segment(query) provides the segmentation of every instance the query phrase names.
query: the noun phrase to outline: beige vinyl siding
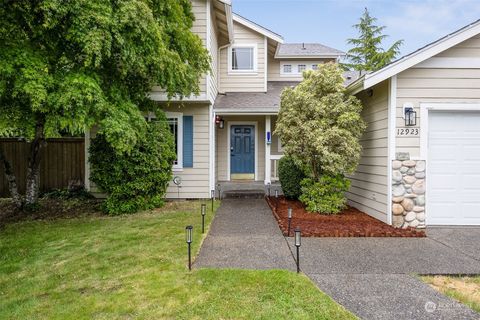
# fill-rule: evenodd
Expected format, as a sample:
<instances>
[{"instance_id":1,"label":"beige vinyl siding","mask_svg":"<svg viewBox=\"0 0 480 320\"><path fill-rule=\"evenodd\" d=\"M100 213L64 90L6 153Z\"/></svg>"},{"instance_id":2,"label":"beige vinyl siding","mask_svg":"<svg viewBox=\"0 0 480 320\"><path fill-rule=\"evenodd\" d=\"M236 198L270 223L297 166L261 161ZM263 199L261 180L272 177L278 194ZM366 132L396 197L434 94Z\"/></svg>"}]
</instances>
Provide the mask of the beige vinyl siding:
<instances>
[{"instance_id":1,"label":"beige vinyl siding","mask_svg":"<svg viewBox=\"0 0 480 320\"><path fill-rule=\"evenodd\" d=\"M218 38L217 27L215 21L213 4L210 10L209 29L210 30L209 35L210 36L208 48L211 58L211 70L210 75L208 78L208 93L210 101L214 101L218 93Z\"/></svg>"},{"instance_id":2,"label":"beige vinyl siding","mask_svg":"<svg viewBox=\"0 0 480 320\"><path fill-rule=\"evenodd\" d=\"M207 0L192 0L192 10L196 19L193 21L192 32L199 36L203 43L206 48L207 44ZM199 81L199 96L206 95L206 75L202 75ZM153 93L164 92L165 90L159 86L155 86L151 89Z\"/></svg>"},{"instance_id":3,"label":"beige vinyl siding","mask_svg":"<svg viewBox=\"0 0 480 320\"><path fill-rule=\"evenodd\" d=\"M348 204L374 217L385 222L387 221L388 197L388 188L387 184L388 180L388 98L389 93L387 80L373 88L373 96L369 97L366 92L362 92L359 97L362 101L364 107L361 115L367 124L367 128L361 140L363 149L361 158L357 170L353 175L349 177L351 181L351 187L347 194Z\"/></svg>"},{"instance_id":4,"label":"beige vinyl siding","mask_svg":"<svg viewBox=\"0 0 480 320\"><path fill-rule=\"evenodd\" d=\"M245 125L251 125L250 122L257 122L258 141L258 145L257 149L259 154L255 156L258 161L258 175L256 178L257 181L263 181L265 174L265 116L224 116L225 124L224 129L216 129L216 176L218 181L227 181L229 176L228 171L228 159L230 152L228 149L228 122L233 121L238 122L240 126L242 121L246 122Z\"/></svg>"},{"instance_id":5,"label":"beige vinyl siding","mask_svg":"<svg viewBox=\"0 0 480 320\"><path fill-rule=\"evenodd\" d=\"M417 127L421 126L422 119L420 119L420 104L431 102L452 103L471 102L480 102L480 69L464 69L417 68L413 67L397 75L397 99L396 122L396 127L404 127L404 120L402 116L403 108L404 103L413 103L417 114ZM480 36L476 36L453 47L437 55L436 57L463 58L480 57ZM411 157L416 158L420 157L420 137L396 137L396 152L409 152Z\"/></svg>"},{"instance_id":6,"label":"beige vinyl siding","mask_svg":"<svg viewBox=\"0 0 480 320\"><path fill-rule=\"evenodd\" d=\"M257 71L251 74L232 73L227 70L229 70L228 61L229 48L223 48L220 53L220 66L219 70L220 92L265 92L265 37L258 33L238 23L234 22L234 34L235 44L256 44L257 48Z\"/></svg>"},{"instance_id":7,"label":"beige vinyl siding","mask_svg":"<svg viewBox=\"0 0 480 320\"><path fill-rule=\"evenodd\" d=\"M210 146L209 141L209 105L185 104L184 106L172 105L163 109L167 112L181 112L185 116L193 116L193 122L194 126L193 135L193 168L184 168L173 172L173 176L180 176L182 180L180 191L180 198L210 198L209 177L209 150ZM167 198L173 199L178 198L178 189L172 181L167 190Z\"/></svg>"},{"instance_id":8,"label":"beige vinyl siding","mask_svg":"<svg viewBox=\"0 0 480 320\"><path fill-rule=\"evenodd\" d=\"M296 75L286 76L280 74L280 64L289 61L288 59L274 59L274 55L270 54L268 58L269 58L268 63L268 81L303 81L303 75ZM307 64L320 64L328 62L335 62L335 59L303 59L298 58L291 61L297 63L301 61Z\"/></svg>"},{"instance_id":9,"label":"beige vinyl siding","mask_svg":"<svg viewBox=\"0 0 480 320\"><path fill-rule=\"evenodd\" d=\"M271 116L271 130L272 136L271 151L271 155L283 155L283 151L279 151L278 149L279 147L279 136L275 134L274 133L276 127L276 123L278 118L277 116Z\"/></svg>"}]
</instances>

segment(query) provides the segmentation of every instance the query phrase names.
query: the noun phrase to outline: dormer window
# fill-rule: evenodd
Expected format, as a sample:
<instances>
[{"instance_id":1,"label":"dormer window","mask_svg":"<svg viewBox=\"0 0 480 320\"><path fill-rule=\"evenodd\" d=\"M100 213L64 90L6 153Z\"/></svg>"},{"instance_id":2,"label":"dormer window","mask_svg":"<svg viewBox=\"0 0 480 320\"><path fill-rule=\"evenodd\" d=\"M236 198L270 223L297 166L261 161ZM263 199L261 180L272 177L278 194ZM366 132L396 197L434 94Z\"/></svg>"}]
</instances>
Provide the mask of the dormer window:
<instances>
[{"instance_id":1,"label":"dormer window","mask_svg":"<svg viewBox=\"0 0 480 320\"><path fill-rule=\"evenodd\" d=\"M256 60L257 54L256 45L236 45L229 48L229 71L234 73L239 72L237 73L248 72L256 72L257 65Z\"/></svg>"},{"instance_id":2,"label":"dormer window","mask_svg":"<svg viewBox=\"0 0 480 320\"><path fill-rule=\"evenodd\" d=\"M298 67L298 73L301 73L306 70L306 65L304 64L299 64Z\"/></svg>"},{"instance_id":3,"label":"dormer window","mask_svg":"<svg viewBox=\"0 0 480 320\"><path fill-rule=\"evenodd\" d=\"M315 70L313 71L318 70L318 64L312 64L312 70Z\"/></svg>"},{"instance_id":4,"label":"dormer window","mask_svg":"<svg viewBox=\"0 0 480 320\"><path fill-rule=\"evenodd\" d=\"M283 65L283 72L286 73L291 73L292 71L292 65L286 64L287 65Z\"/></svg>"}]
</instances>

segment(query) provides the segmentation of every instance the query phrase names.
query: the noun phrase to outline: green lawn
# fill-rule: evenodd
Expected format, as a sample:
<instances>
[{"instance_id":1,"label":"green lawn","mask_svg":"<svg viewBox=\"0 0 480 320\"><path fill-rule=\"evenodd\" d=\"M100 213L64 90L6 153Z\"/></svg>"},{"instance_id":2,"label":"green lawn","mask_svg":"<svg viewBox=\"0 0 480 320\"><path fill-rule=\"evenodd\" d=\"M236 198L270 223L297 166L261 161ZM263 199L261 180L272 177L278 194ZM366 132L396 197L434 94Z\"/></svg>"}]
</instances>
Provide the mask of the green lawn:
<instances>
[{"instance_id":1,"label":"green lawn","mask_svg":"<svg viewBox=\"0 0 480 320\"><path fill-rule=\"evenodd\" d=\"M7 225L0 233L0 319L221 319L353 319L354 317L316 288L305 276L285 271L252 271L201 269L189 272L186 267L186 246L184 238L184 226L194 224L194 237L193 252L197 253L201 243L199 202L178 203L170 203L163 209L129 216L113 217L88 217L48 221L31 221ZM211 221L212 215L208 210L207 221Z\"/></svg>"},{"instance_id":2,"label":"green lawn","mask_svg":"<svg viewBox=\"0 0 480 320\"><path fill-rule=\"evenodd\" d=\"M446 295L466 305L480 314L480 276L470 277L457 277L435 276L426 276L421 279L429 284L434 288Z\"/></svg>"}]
</instances>

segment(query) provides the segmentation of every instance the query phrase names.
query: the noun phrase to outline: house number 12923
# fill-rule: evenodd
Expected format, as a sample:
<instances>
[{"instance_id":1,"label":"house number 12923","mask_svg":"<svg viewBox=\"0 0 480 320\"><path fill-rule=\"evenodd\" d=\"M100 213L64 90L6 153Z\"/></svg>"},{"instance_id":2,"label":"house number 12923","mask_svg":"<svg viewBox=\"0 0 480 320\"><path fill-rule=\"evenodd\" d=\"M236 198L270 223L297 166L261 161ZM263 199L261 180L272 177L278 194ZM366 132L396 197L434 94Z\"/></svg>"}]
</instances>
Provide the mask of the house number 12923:
<instances>
[{"instance_id":1,"label":"house number 12923","mask_svg":"<svg viewBox=\"0 0 480 320\"><path fill-rule=\"evenodd\" d=\"M419 136L419 128L397 128L397 136Z\"/></svg>"}]
</instances>

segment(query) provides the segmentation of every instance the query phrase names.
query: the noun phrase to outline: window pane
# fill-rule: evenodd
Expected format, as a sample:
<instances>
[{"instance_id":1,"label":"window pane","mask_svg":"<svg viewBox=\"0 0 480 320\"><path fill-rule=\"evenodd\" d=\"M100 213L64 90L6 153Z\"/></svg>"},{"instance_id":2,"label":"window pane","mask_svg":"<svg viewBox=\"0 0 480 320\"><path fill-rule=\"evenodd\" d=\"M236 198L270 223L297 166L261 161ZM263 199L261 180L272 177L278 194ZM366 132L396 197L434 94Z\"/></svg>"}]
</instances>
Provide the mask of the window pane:
<instances>
[{"instance_id":1,"label":"window pane","mask_svg":"<svg viewBox=\"0 0 480 320\"><path fill-rule=\"evenodd\" d=\"M170 129L171 132L174 138L175 150L176 156L177 154L177 159L174 160L174 165L177 165L178 163L178 118L168 118L167 121L169 125Z\"/></svg>"},{"instance_id":2,"label":"window pane","mask_svg":"<svg viewBox=\"0 0 480 320\"><path fill-rule=\"evenodd\" d=\"M232 48L232 70L253 70L254 68L254 49L252 48Z\"/></svg>"},{"instance_id":3,"label":"window pane","mask_svg":"<svg viewBox=\"0 0 480 320\"><path fill-rule=\"evenodd\" d=\"M298 71L299 73L305 71L306 69L306 65L302 64L298 65Z\"/></svg>"},{"instance_id":4,"label":"window pane","mask_svg":"<svg viewBox=\"0 0 480 320\"><path fill-rule=\"evenodd\" d=\"M317 64L313 64L312 66L312 70L318 70L318 65Z\"/></svg>"},{"instance_id":5,"label":"window pane","mask_svg":"<svg viewBox=\"0 0 480 320\"><path fill-rule=\"evenodd\" d=\"M292 71L292 66L290 65L284 65L283 68L283 72L286 73L291 73Z\"/></svg>"}]
</instances>

